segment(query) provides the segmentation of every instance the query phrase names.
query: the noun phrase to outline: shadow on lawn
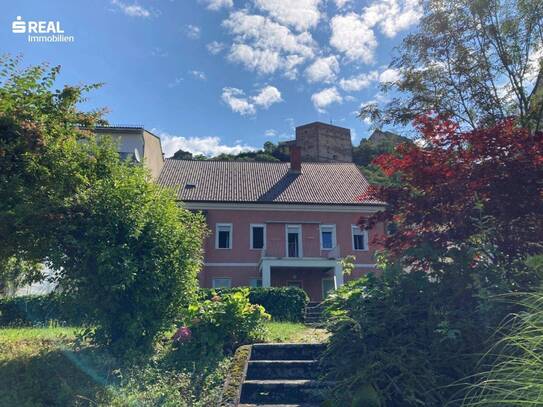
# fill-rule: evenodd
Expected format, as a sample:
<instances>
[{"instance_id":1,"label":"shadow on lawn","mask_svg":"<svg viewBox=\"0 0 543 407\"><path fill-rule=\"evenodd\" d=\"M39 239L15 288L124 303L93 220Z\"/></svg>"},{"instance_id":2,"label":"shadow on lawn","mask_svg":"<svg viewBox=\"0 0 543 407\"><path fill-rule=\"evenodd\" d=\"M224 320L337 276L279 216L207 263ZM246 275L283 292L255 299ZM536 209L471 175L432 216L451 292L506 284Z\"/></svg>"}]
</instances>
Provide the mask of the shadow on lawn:
<instances>
[{"instance_id":1,"label":"shadow on lawn","mask_svg":"<svg viewBox=\"0 0 543 407\"><path fill-rule=\"evenodd\" d=\"M78 352L70 349L61 349L57 346L53 348L50 343L43 341L43 347L35 352L21 352L21 349L15 349L0 360L0 406L82 406L97 405L97 395L103 393L105 385L112 384L115 380L111 373L112 367L110 359L91 349L87 349ZM3 348L0 353L5 354ZM24 347L23 343L18 345Z\"/></svg>"}]
</instances>

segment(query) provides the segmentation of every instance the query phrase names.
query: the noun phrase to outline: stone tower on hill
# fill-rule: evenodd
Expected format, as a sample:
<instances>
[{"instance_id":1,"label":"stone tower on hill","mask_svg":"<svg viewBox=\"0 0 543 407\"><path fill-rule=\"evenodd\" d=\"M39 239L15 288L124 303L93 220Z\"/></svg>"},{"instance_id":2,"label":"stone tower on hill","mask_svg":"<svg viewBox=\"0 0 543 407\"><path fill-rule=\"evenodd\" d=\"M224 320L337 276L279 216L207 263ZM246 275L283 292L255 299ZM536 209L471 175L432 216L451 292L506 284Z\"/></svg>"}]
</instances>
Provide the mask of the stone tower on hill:
<instances>
[{"instance_id":1,"label":"stone tower on hill","mask_svg":"<svg viewBox=\"0 0 543 407\"><path fill-rule=\"evenodd\" d=\"M332 163L345 162L352 162L352 146L350 129L344 128L329 124L318 122L312 123L296 127L296 140L287 143L290 144L295 144L301 148L302 161L307 162L328 162Z\"/></svg>"}]
</instances>

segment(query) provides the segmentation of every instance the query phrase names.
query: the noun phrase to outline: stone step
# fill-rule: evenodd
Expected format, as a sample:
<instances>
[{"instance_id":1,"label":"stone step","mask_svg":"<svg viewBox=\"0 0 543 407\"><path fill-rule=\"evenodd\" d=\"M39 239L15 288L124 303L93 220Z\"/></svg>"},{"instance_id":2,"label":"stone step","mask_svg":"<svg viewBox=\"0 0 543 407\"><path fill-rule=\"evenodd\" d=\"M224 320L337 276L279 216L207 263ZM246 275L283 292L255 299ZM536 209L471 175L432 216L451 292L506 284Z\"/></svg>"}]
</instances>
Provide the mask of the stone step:
<instances>
[{"instance_id":1,"label":"stone step","mask_svg":"<svg viewBox=\"0 0 543 407\"><path fill-rule=\"evenodd\" d=\"M248 380L279 379L316 379L319 375L319 365L318 361L312 360L251 360L248 364L246 379Z\"/></svg>"},{"instance_id":2,"label":"stone step","mask_svg":"<svg viewBox=\"0 0 543 407\"><path fill-rule=\"evenodd\" d=\"M325 345L320 343L310 344L288 343L265 343L261 344L256 344L252 345L251 360L313 360L318 359L320 353L325 350Z\"/></svg>"},{"instance_id":3,"label":"stone step","mask_svg":"<svg viewBox=\"0 0 543 407\"><path fill-rule=\"evenodd\" d=\"M320 383L313 380L247 380L243 383L241 395L241 403L279 404L307 403L324 401Z\"/></svg>"}]
</instances>

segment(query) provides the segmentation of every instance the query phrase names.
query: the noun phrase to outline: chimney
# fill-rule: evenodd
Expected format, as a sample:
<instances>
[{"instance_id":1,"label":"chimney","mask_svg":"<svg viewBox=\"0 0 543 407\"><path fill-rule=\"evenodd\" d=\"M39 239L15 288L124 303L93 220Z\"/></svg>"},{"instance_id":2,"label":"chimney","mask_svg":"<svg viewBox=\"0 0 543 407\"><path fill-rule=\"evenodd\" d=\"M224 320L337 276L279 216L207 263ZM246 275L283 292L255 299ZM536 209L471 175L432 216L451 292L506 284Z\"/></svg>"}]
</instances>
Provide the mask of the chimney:
<instances>
[{"instance_id":1,"label":"chimney","mask_svg":"<svg viewBox=\"0 0 543 407\"><path fill-rule=\"evenodd\" d=\"M294 145L293 144L290 148L290 167L289 172L292 173L297 174L301 174L301 165L302 161L301 156L301 147Z\"/></svg>"}]
</instances>

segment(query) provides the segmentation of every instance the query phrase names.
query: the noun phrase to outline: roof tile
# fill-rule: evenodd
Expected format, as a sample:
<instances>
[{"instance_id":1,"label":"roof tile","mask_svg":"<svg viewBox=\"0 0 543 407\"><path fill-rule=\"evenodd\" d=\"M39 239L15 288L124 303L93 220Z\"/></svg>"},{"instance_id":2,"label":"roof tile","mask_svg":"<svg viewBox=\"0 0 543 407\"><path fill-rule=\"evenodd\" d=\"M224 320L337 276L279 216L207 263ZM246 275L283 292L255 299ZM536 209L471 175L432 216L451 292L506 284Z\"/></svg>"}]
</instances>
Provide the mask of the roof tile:
<instances>
[{"instance_id":1,"label":"roof tile","mask_svg":"<svg viewBox=\"0 0 543 407\"><path fill-rule=\"evenodd\" d=\"M338 204L342 205L365 204L382 204L377 201L369 201L360 202L357 198L368 190L369 184L354 163L302 163L302 174L294 174L289 172L290 163L274 162L215 161L182 160L167 159L158 181L159 185L172 188L177 191L178 199L183 201L216 202L273 203Z\"/></svg>"}]
</instances>

